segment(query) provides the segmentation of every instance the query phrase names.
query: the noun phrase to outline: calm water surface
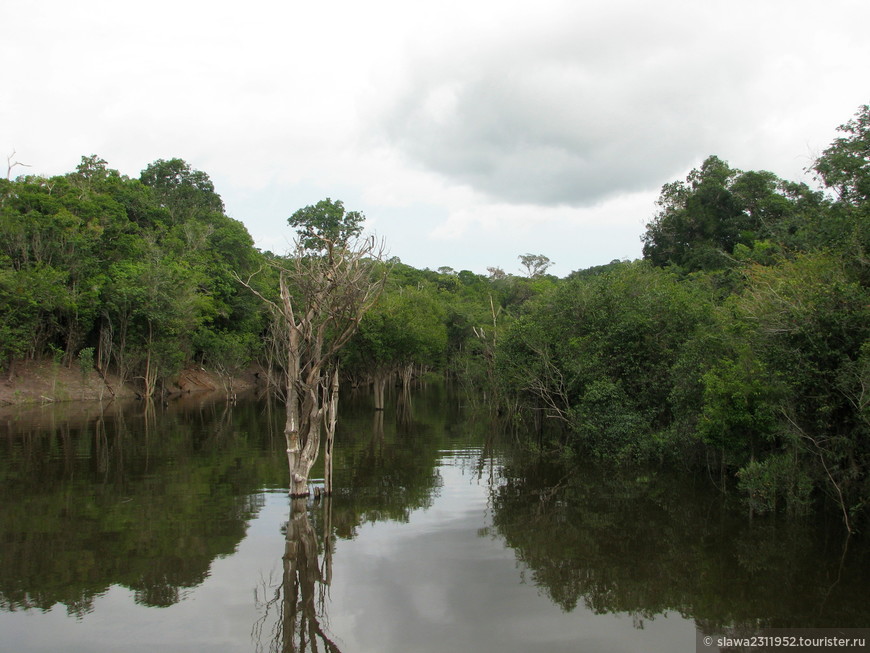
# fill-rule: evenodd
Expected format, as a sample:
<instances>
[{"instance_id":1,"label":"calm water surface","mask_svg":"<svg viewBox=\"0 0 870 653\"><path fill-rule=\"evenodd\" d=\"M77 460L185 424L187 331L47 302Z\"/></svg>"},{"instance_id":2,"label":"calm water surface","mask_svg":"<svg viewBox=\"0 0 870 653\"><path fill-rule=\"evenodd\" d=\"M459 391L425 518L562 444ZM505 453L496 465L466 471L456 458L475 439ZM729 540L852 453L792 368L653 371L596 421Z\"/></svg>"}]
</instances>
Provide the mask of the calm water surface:
<instances>
[{"instance_id":1,"label":"calm water surface","mask_svg":"<svg viewBox=\"0 0 870 653\"><path fill-rule=\"evenodd\" d=\"M292 505L287 495L281 406L252 400L230 406L198 399L163 408L75 406L6 411L0 418L0 651L333 651L386 653L394 651L536 651L661 652L694 651L696 633L737 633L756 627L862 627L870 625L868 547L861 537L845 541L837 518L751 519L701 478L677 477L653 470L617 474L592 467L566 472L526 465L489 423L461 410L460 401L436 387L377 416L366 397L345 399L336 448L336 496L330 501Z\"/></svg>"}]
</instances>

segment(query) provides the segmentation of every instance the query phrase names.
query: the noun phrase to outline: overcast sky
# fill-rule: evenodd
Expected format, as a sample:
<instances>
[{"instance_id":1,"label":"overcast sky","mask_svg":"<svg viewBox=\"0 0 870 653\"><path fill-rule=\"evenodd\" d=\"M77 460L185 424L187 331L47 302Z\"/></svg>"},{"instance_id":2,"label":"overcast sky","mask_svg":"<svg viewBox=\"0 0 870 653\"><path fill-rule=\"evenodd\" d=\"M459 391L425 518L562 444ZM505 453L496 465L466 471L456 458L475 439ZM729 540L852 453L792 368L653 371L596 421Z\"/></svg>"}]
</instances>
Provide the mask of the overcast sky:
<instances>
[{"instance_id":1,"label":"overcast sky","mask_svg":"<svg viewBox=\"0 0 870 653\"><path fill-rule=\"evenodd\" d=\"M432 4L399 0L240 1L0 0L2 79L0 86L0 152L32 167L12 171L52 175L73 171L82 155L97 154L121 172L134 177L154 159L179 157L211 176L231 216L244 222L260 248L284 253L292 236L285 219L297 209L329 196L367 214L367 227L386 239L391 254L416 267L448 266L484 273L488 265L519 273L518 255L530 252L551 257L556 275L641 254L640 238L662 184L682 178L711 153L742 169L768 169L788 179L810 181L802 172L862 105L870 102L870 3L865 0L657 0L442 0Z\"/></svg>"}]
</instances>

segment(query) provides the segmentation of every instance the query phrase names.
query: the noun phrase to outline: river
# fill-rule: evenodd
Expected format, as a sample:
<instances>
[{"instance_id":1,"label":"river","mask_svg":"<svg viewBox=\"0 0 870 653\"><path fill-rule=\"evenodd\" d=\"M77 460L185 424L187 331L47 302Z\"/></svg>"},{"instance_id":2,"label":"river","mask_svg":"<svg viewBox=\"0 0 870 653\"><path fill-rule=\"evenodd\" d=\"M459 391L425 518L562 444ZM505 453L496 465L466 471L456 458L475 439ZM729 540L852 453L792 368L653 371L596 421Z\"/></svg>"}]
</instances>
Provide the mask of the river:
<instances>
[{"instance_id":1,"label":"river","mask_svg":"<svg viewBox=\"0 0 870 653\"><path fill-rule=\"evenodd\" d=\"M736 498L718 492L703 474L671 473L652 468L618 471L585 465L567 471L527 461L508 432L464 405L462 398L436 386L416 394L409 405L393 399L382 414L373 413L368 396L343 398L336 442L335 497L294 506L287 495L281 405L246 398L233 405L196 396L161 407L139 403L104 407L86 404L3 410L0 426L0 651L253 652L263 651L424 652L692 652L701 633L743 633L759 627L861 627L870 625L868 545L862 536L847 538L835 515L751 518Z\"/></svg>"}]
</instances>

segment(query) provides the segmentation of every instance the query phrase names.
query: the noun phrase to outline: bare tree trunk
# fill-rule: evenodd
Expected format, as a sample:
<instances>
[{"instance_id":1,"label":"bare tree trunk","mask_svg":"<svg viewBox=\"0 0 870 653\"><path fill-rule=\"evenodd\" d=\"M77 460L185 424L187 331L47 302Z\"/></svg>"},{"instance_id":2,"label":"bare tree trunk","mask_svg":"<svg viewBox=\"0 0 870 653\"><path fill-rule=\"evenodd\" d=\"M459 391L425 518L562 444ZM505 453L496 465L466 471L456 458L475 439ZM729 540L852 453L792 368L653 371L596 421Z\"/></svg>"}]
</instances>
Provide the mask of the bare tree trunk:
<instances>
[{"instance_id":1,"label":"bare tree trunk","mask_svg":"<svg viewBox=\"0 0 870 653\"><path fill-rule=\"evenodd\" d=\"M317 440L313 449L315 456L319 445L319 423L315 413L316 399L313 403L307 395L313 391L309 388L303 388L298 350L293 342L298 336L292 332L290 345L287 350L288 358L287 370L285 435L287 446L286 450L290 475L290 496L295 497L308 496L308 475L314 462L314 456L306 453L313 437Z\"/></svg>"},{"instance_id":2,"label":"bare tree trunk","mask_svg":"<svg viewBox=\"0 0 870 653\"><path fill-rule=\"evenodd\" d=\"M413 363L409 363L402 368L402 385L403 391L406 395L410 394L412 378L413 378L414 367Z\"/></svg>"},{"instance_id":3,"label":"bare tree trunk","mask_svg":"<svg viewBox=\"0 0 870 653\"><path fill-rule=\"evenodd\" d=\"M156 365L152 365L153 333L151 321L149 319L148 324L148 334L146 358L144 376L144 389L143 393L145 398L152 398L155 388L157 373Z\"/></svg>"},{"instance_id":4,"label":"bare tree trunk","mask_svg":"<svg viewBox=\"0 0 870 653\"><path fill-rule=\"evenodd\" d=\"M384 400L385 388L387 380L387 374L379 369L375 374L373 383L374 397L374 407L376 411L380 411L384 410Z\"/></svg>"},{"instance_id":5,"label":"bare tree trunk","mask_svg":"<svg viewBox=\"0 0 870 653\"><path fill-rule=\"evenodd\" d=\"M284 432L287 443L288 465L290 470L294 470L296 457L301 450L299 437L298 390L298 361L291 347L288 351L288 358L285 387L286 397L285 427Z\"/></svg>"},{"instance_id":6,"label":"bare tree trunk","mask_svg":"<svg viewBox=\"0 0 870 653\"><path fill-rule=\"evenodd\" d=\"M332 375L332 379L325 402L328 407L327 414L324 453L324 491L327 496L331 495L333 490L333 449L337 417L339 394L339 374L337 366Z\"/></svg>"},{"instance_id":7,"label":"bare tree trunk","mask_svg":"<svg viewBox=\"0 0 870 653\"><path fill-rule=\"evenodd\" d=\"M286 376L283 365L280 361L285 357L285 349L288 343L288 338L285 333L286 325L278 315L273 315L273 319L269 329L268 344L265 351L266 381L267 391L274 391L279 396L285 399L286 385Z\"/></svg>"},{"instance_id":8,"label":"bare tree trunk","mask_svg":"<svg viewBox=\"0 0 870 653\"><path fill-rule=\"evenodd\" d=\"M103 316L99 332L98 345L96 355L96 363L98 371L105 375L112 357L112 351L113 331L111 322L107 317Z\"/></svg>"},{"instance_id":9,"label":"bare tree trunk","mask_svg":"<svg viewBox=\"0 0 870 653\"><path fill-rule=\"evenodd\" d=\"M117 338L113 327L112 338L113 346L111 350L115 359L116 369L119 379L119 385L122 386L126 383L131 372L130 367L129 357L126 344L126 337L129 325L129 321L125 315L120 321L118 328Z\"/></svg>"},{"instance_id":10,"label":"bare tree trunk","mask_svg":"<svg viewBox=\"0 0 870 653\"><path fill-rule=\"evenodd\" d=\"M276 302L264 296L250 284L251 277L246 281L235 277L265 302L273 311L279 328L274 331L282 336L286 358L285 383L286 418L284 431L292 497L300 497L309 495L308 476L318 455L324 426L327 438L328 493L332 490L332 453L338 397L338 377L335 369L337 354L355 332L364 314L374 303L382 290L386 277L385 271L375 276L372 262L382 260L383 248L372 238L353 248L318 237L324 244L323 251L314 254L299 243L295 258L278 263L280 300Z\"/></svg>"}]
</instances>

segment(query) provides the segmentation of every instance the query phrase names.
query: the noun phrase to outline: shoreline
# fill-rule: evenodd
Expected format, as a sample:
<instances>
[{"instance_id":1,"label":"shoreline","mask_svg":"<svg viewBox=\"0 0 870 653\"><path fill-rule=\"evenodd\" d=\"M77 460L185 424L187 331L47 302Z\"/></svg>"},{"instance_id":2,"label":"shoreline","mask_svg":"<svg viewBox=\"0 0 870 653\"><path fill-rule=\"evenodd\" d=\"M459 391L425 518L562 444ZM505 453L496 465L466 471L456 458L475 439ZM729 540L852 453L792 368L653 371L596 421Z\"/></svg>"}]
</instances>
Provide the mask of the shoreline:
<instances>
[{"instance_id":1,"label":"shoreline","mask_svg":"<svg viewBox=\"0 0 870 653\"><path fill-rule=\"evenodd\" d=\"M103 377L95 370L82 371L73 367L68 368L49 360L17 362L11 378L5 374L0 383L0 408L93 402L102 403L114 401L141 400L142 396L134 383L128 382L122 384L118 376L110 374ZM181 370L167 385L167 394L153 399L204 394L230 395L221 376L200 366L194 366ZM250 368L232 380L232 393L239 394L255 389L261 385L257 368Z\"/></svg>"}]
</instances>

